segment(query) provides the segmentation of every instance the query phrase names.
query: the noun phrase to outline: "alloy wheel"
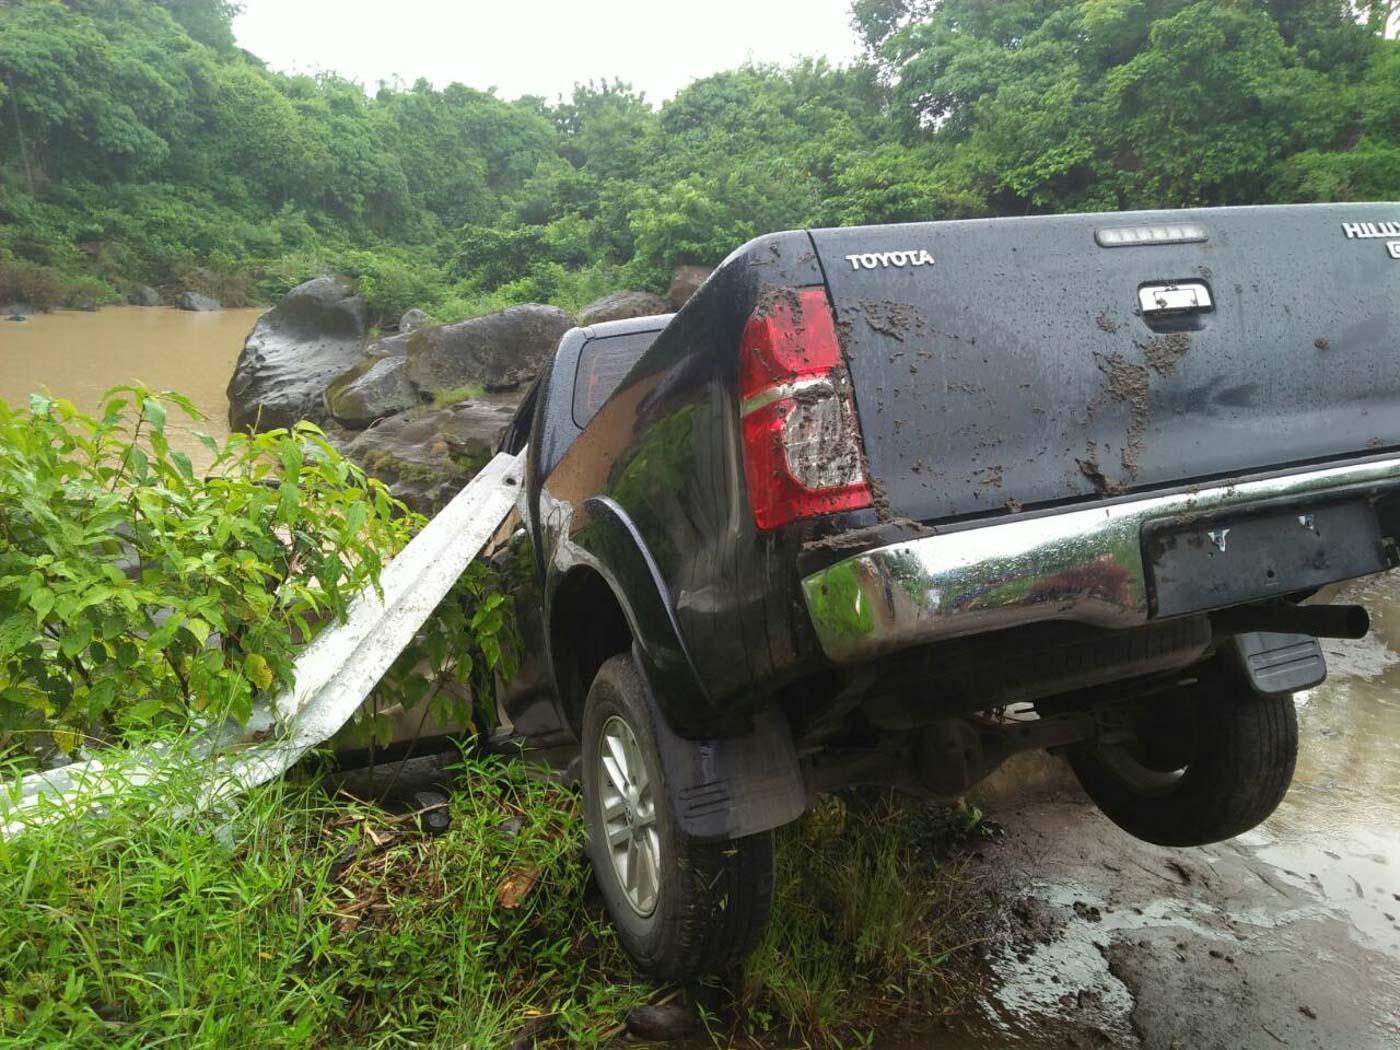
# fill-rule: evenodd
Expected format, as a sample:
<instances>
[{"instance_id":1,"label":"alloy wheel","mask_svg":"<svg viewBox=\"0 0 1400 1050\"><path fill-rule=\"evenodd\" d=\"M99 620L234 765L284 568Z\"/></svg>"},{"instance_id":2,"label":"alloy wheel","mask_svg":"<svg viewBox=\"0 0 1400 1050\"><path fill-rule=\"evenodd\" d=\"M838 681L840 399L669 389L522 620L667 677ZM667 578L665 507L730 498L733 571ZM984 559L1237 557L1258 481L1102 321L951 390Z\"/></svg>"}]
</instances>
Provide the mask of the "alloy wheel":
<instances>
[{"instance_id":1,"label":"alloy wheel","mask_svg":"<svg viewBox=\"0 0 1400 1050\"><path fill-rule=\"evenodd\" d=\"M599 752L601 809L608 853L617 879L631 908L644 918L656 908L661 854L652 784L633 730L622 718L613 715L603 726Z\"/></svg>"}]
</instances>

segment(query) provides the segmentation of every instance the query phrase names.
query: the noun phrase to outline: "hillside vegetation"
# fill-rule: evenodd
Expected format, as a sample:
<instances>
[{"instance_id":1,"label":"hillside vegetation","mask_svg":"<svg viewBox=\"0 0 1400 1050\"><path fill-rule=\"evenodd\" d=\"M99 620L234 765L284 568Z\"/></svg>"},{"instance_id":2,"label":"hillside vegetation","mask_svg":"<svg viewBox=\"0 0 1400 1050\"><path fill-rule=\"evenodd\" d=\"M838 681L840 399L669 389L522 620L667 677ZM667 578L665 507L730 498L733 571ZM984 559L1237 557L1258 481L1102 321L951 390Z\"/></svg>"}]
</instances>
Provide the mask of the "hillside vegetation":
<instances>
[{"instance_id":1,"label":"hillside vegetation","mask_svg":"<svg viewBox=\"0 0 1400 1050\"><path fill-rule=\"evenodd\" d=\"M658 107L622 83L580 85L568 99L506 99L458 84L362 86L333 75L282 75L235 45L228 0L0 0L0 299L54 304L113 300L134 282L214 294L229 303L269 300L304 278L330 269L354 275L381 315L421 305L444 321L527 299L575 307L620 284L660 290L675 262L714 263L753 234L780 228L1054 211L1400 197L1400 44L1382 39L1385 2L1355 6L1339 0L855 0L851 18L867 58L848 70L809 60L786 68L746 66L697 81Z\"/></svg>"}]
</instances>

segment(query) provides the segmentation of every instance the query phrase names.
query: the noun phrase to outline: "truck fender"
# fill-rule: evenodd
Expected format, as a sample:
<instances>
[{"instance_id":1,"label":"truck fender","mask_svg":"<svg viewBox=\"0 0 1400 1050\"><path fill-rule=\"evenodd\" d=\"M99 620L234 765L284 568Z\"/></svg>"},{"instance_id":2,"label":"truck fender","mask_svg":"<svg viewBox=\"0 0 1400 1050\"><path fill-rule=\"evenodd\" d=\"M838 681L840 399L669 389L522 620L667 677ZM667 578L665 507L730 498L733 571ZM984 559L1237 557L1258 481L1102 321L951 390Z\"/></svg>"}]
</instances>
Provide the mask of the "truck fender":
<instances>
[{"instance_id":1,"label":"truck fender","mask_svg":"<svg viewBox=\"0 0 1400 1050\"><path fill-rule=\"evenodd\" d=\"M715 730L716 711L682 638L664 579L634 523L616 502L606 497L593 497L585 503L570 537L557 552L549 599L550 657L557 683L564 683L555 646L556 599L561 585L578 567L586 567L603 579L620 608L633 638L639 666L660 697L660 708L669 726L684 735L702 735Z\"/></svg>"},{"instance_id":2,"label":"truck fender","mask_svg":"<svg viewBox=\"0 0 1400 1050\"><path fill-rule=\"evenodd\" d=\"M771 703L753 717L748 732L743 735L691 740L674 732L662 712L647 674L642 675L653 719L666 794L683 834L697 841L727 841L774 829L798 818L807 809L807 795L790 728L779 706ZM634 646L634 658L644 667L639 646Z\"/></svg>"}]
</instances>

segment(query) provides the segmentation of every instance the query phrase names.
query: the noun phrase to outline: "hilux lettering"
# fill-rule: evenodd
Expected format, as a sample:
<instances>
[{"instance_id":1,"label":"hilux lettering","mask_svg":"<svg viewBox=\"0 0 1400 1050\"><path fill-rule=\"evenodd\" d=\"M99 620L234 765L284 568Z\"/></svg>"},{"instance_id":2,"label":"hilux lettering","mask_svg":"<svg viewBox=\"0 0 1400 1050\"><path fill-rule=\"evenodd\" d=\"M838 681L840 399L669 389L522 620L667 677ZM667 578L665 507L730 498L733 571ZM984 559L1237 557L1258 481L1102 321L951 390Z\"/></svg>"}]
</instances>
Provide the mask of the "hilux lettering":
<instances>
[{"instance_id":1,"label":"hilux lettering","mask_svg":"<svg viewBox=\"0 0 1400 1050\"><path fill-rule=\"evenodd\" d=\"M1390 237L1400 237L1400 222L1344 222L1343 227L1347 239L1376 239Z\"/></svg>"},{"instance_id":2,"label":"hilux lettering","mask_svg":"<svg viewBox=\"0 0 1400 1050\"><path fill-rule=\"evenodd\" d=\"M853 271L863 269L871 270L884 267L926 266L935 264L935 258L925 249L916 250L870 253L861 253L846 255L845 259L851 264Z\"/></svg>"}]
</instances>

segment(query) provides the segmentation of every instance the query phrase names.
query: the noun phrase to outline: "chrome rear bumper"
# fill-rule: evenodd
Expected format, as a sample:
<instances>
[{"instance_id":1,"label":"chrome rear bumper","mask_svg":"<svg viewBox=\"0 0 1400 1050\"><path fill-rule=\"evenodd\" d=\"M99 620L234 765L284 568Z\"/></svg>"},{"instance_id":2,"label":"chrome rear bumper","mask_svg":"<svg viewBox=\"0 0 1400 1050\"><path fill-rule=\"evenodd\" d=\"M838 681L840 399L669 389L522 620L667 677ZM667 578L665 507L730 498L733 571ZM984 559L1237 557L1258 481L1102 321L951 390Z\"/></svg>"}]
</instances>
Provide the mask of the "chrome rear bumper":
<instances>
[{"instance_id":1,"label":"chrome rear bumper","mask_svg":"<svg viewBox=\"0 0 1400 1050\"><path fill-rule=\"evenodd\" d=\"M1144 625L1150 617L1147 570L1143 560L1141 532L1148 523L1185 514L1214 514L1274 500L1323 497L1334 491L1400 482L1400 458L1389 458L1141 499L918 538L863 552L806 577L802 583L807 607L825 654L836 663L851 663L924 642L1051 620L1067 620L1113 629Z\"/></svg>"}]
</instances>

